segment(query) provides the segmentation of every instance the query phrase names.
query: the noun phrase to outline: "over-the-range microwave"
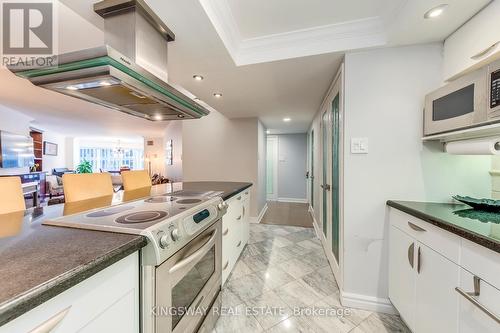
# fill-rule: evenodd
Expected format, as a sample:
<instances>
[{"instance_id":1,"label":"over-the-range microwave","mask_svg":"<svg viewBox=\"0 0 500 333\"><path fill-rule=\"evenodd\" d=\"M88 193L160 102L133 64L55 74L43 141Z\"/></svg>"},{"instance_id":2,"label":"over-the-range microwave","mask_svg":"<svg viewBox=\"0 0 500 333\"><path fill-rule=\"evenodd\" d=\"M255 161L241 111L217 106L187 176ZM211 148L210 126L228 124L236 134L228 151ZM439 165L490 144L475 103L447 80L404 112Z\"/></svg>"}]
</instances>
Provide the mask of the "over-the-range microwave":
<instances>
[{"instance_id":1,"label":"over-the-range microwave","mask_svg":"<svg viewBox=\"0 0 500 333\"><path fill-rule=\"evenodd\" d=\"M424 119L424 136L439 134L470 128L492 123L500 122L500 60L451 82L426 96L425 100Z\"/></svg>"}]
</instances>

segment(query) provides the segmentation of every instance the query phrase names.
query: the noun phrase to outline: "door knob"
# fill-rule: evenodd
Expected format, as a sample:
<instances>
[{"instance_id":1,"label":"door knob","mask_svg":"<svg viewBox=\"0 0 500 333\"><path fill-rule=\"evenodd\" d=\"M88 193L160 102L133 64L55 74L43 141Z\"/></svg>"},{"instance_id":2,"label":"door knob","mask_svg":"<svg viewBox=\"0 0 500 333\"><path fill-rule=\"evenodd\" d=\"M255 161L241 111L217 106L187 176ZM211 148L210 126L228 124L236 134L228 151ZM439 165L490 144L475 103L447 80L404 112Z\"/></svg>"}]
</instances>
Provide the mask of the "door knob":
<instances>
[{"instance_id":1,"label":"door knob","mask_svg":"<svg viewBox=\"0 0 500 333\"><path fill-rule=\"evenodd\" d=\"M329 184L323 184L325 185L320 185L321 188L326 191L330 191L331 187Z\"/></svg>"}]
</instances>

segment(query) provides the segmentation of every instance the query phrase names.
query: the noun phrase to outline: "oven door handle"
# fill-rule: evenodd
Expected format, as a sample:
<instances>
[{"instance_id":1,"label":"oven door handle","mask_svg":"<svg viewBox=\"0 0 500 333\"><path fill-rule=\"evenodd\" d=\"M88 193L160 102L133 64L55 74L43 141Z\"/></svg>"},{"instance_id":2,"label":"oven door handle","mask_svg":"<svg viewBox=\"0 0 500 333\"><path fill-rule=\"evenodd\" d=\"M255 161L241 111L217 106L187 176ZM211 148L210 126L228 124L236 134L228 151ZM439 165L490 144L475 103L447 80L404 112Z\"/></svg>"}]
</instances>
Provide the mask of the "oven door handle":
<instances>
[{"instance_id":1,"label":"oven door handle","mask_svg":"<svg viewBox=\"0 0 500 333\"><path fill-rule=\"evenodd\" d=\"M212 234L209 240L201 247L195 252L189 256L183 259L170 268L169 273L172 274L186 267L187 266L203 257L213 246L216 240L217 233L217 229L215 229Z\"/></svg>"}]
</instances>

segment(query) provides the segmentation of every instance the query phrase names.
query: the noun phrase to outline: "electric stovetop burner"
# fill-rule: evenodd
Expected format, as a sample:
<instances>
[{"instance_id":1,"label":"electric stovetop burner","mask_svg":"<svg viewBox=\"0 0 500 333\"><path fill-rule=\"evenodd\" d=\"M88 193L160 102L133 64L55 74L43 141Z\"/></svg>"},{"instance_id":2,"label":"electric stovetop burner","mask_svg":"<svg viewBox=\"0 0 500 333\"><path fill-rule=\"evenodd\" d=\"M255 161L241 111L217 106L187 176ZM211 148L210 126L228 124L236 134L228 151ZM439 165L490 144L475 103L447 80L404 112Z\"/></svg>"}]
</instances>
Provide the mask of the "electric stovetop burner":
<instances>
[{"instance_id":1,"label":"electric stovetop burner","mask_svg":"<svg viewBox=\"0 0 500 333\"><path fill-rule=\"evenodd\" d=\"M122 224L128 224L143 223L156 221L167 217L168 213L165 211L142 211L128 214L118 217L115 221Z\"/></svg>"},{"instance_id":2,"label":"electric stovetop burner","mask_svg":"<svg viewBox=\"0 0 500 333\"><path fill-rule=\"evenodd\" d=\"M117 207L109 208L101 211L97 211L92 213L87 214L86 217L95 218L104 217L112 215L126 211L131 209L135 207L132 206L119 206Z\"/></svg>"},{"instance_id":3,"label":"electric stovetop burner","mask_svg":"<svg viewBox=\"0 0 500 333\"><path fill-rule=\"evenodd\" d=\"M203 200L200 199L196 199L192 198L193 199L182 199L177 201L177 204L194 204L199 203Z\"/></svg>"},{"instance_id":4,"label":"electric stovetop burner","mask_svg":"<svg viewBox=\"0 0 500 333\"><path fill-rule=\"evenodd\" d=\"M168 196L157 196L145 200L146 203L157 203L172 202L178 199L176 197Z\"/></svg>"}]
</instances>

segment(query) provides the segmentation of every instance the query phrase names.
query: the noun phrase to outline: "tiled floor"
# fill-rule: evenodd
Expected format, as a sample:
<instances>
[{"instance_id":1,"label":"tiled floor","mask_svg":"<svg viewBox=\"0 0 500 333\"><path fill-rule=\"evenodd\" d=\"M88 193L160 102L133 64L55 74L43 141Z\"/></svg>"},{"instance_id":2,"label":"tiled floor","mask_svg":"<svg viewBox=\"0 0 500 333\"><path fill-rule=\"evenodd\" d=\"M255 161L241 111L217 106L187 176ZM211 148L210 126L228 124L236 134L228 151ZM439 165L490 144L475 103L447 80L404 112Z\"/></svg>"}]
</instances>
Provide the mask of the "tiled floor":
<instances>
[{"instance_id":1,"label":"tiled floor","mask_svg":"<svg viewBox=\"0 0 500 333\"><path fill-rule=\"evenodd\" d=\"M261 222L262 224L279 225L286 225L313 228L313 221L308 210L308 204L302 203L289 203L272 201L268 201L268 208Z\"/></svg>"},{"instance_id":2,"label":"tiled floor","mask_svg":"<svg viewBox=\"0 0 500 333\"><path fill-rule=\"evenodd\" d=\"M302 332L327 333L346 332L361 333L384 332L410 332L397 316L373 313L368 311L344 308L340 305L338 287L332 274L319 240L314 233L314 229L298 227L256 224L251 224L249 243L244 250L230 277L223 288L222 299L224 308L215 328L216 333L275 332Z\"/></svg>"}]
</instances>

